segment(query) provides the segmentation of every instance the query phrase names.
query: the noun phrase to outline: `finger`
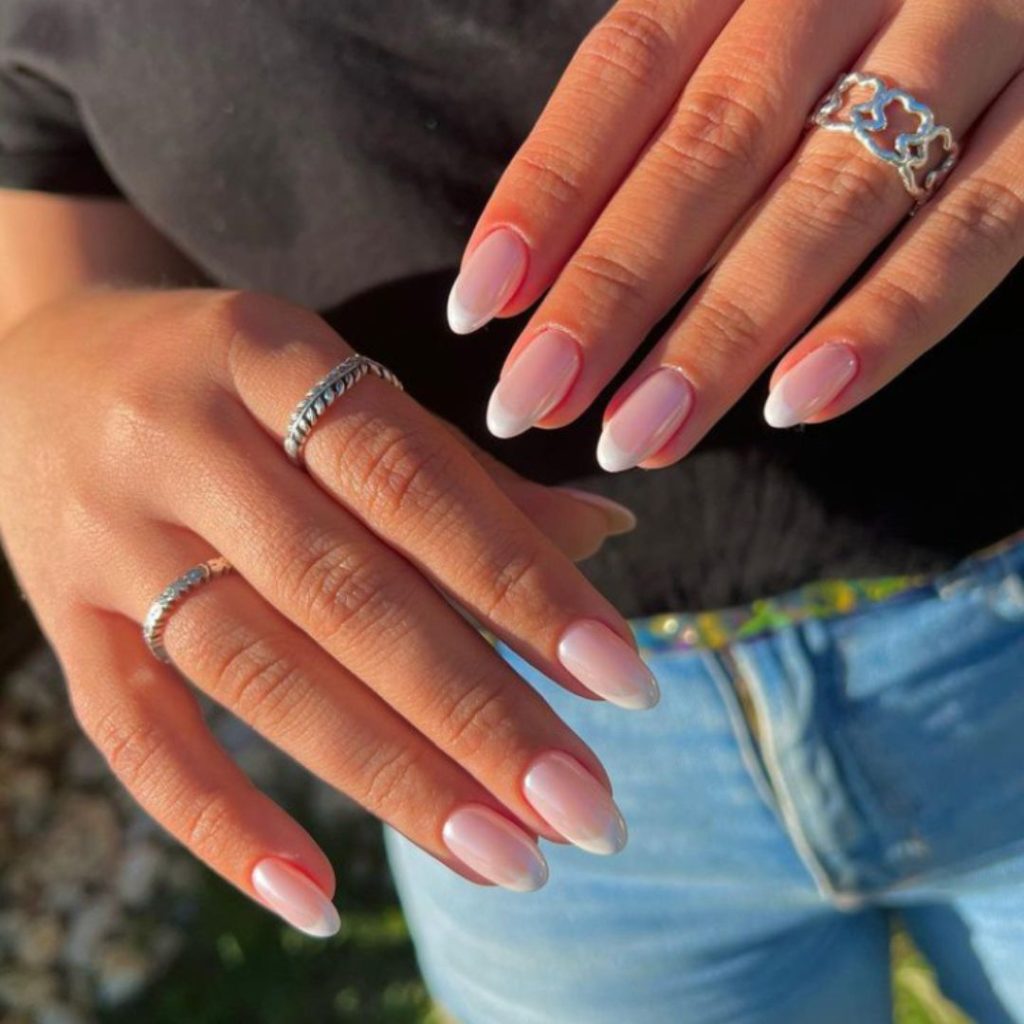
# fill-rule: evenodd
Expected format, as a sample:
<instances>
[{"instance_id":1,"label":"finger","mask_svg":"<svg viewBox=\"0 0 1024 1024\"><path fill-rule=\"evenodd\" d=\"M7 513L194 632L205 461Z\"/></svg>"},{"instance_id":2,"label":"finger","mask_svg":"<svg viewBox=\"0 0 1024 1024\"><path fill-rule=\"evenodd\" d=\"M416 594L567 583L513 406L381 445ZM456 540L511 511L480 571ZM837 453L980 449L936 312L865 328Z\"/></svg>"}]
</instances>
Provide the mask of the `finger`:
<instances>
[{"instance_id":1,"label":"finger","mask_svg":"<svg viewBox=\"0 0 1024 1024\"><path fill-rule=\"evenodd\" d=\"M952 331L989 294L1024 257L1024 74L1017 75L972 135L964 159L940 191L850 294L785 356L773 375L769 417L778 426L830 420L859 404L902 372L909 364ZM838 375L829 367L852 365L855 373Z\"/></svg>"},{"instance_id":2,"label":"finger","mask_svg":"<svg viewBox=\"0 0 1024 1024\"><path fill-rule=\"evenodd\" d=\"M625 707L649 707L657 698L656 682L638 657L630 628L614 609L538 529L506 498L477 461L408 396L372 376L345 393L319 420L304 450L311 476L376 535L467 612L545 674L575 692L587 689ZM222 303L219 315L232 318L221 333L234 336L231 376L243 401L275 439L282 437L295 399L345 355L345 345L317 317L302 321L302 340L286 344L297 330L295 310L269 299L249 297L233 304ZM267 461L265 480L282 501L306 481L275 452ZM391 608L404 609L415 581L409 581ZM294 506L285 522L302 524L304 503ZM374 608L384 603L376 596L370 603ZM398 613L379 608L392 619ZM427 608L427 597L414 599ZM384 565L377 554L371 562Z\"/></svg>"},{"instance_id":3,"label":"finger","mask_svg":"<svg viewBox=\"0 0 1024 1024\"><path fill-rule=\"evenodd\" d=\"M560 842L565 837L525 799L525 779L557 754L564 759L580 751L535 749L513 759L500 777L492 776L507 803L479 783L267 603L236 573L201 586L176 605L167 623L163 642L175 665L207 693L333 787L342 791L453 869L477 881L488 880L528 890L541 885L547 870L533 838L538 833ZM114 600L141 621L155 592L173 575L204 559L200 539L165 527L148 536L129 539L116 565L135 565L135 574L119 573ZM462 861L446 840L450 824L466 807L486 808L489 817L500 816L505 824L487 865ZM605 811L613 807L608 791L590 775L589 790L599 794Z\"/></svg>"},{"instance_id":4,"label":"finger","mask_svg":"<svg viewBox=\"0 0 1024 1024\"><path fill-rule=\"evenodd\" d=\"M324 937L338 930L338 916L331 902L336 887L332 867L313 839L282 809L256 789L210 734L193 695L173 671L157 662L145 648L137 625L119 615L83 608L57 644L68 678L75 715L117 776L144 809L203 862L243 892L307 934Z\"/></svg>"},{"instance_id":5,"label":"finger","mask_svg":"<svg viewBox=\"0 0 1024 1024\"><path fill-rule=\"evenodd\" d=\"M612 470L640 464L650 469L665 466L685 455L785 347L793 341L847 279L906 216L913 203L895 169L873 155L852 136L815 129L778 179L755 217L657 345L610 401L599 447L602 464ZM908 4L870 47L858 65L880 75L931 106L940 122L962 135L997 94L1021 58L1001 19L971 6L945 4L939 16L918 4ZM662 380L687 380L690 390L684 415ZM915 128L917 120L886 110L903 131ZM987 53L985 72L974 71L978 51Z\"/></svg>"},{"instance_id":6,"label":"finger","mask_svg":"<svg viewBox=\"0 0 1024 1024\"><path fill-rule=\"evenodd\" d=\"M881 19L884 0L839 6L830 0L806 0L800 18L788 20L785 33L778 30L790 7L784 0L749 0L733 17L687 84L670 117L572 257L510 353L491 403L519 413L502 435L534 425L558 427L576 418L597 396L655 325L688 289L732 228L796 146L812 103L870 37ZM673 411L662 431L679 428L693 391L683 376L663 377L665 394L652 395L651 407L670 405ZM543 367L569 367L569 353L575 353L577 368L561 370L559 391L537 389L556 372ZM490 413L488 422L501 429L503 418Z\"/></svg>"},{"instance_id":7,"label":"finger","mask_svg":"<svg viewBox=\"0 0 1024 1024\"><path fill-rule=\"evenodd\" d=\"M545 486L526 479L482 449L454 427L450 427L452 432L467 448L507 496L567 557L578 563L595 554L607 538L632 531L637 525L637 515L629 508L600 494L575 488Z\"/></svg>"},{"instance_id":8,"label":"finger","mask_svg":"<svg viewBox=\"0 0 1024 1024\"><path fill-rule=\"evenodd\" d=\"M711 4L691 0L655 5L646 0L621 0L592 30L580 46L534 128L502 176L468 241L460 274L449 299L448 318L452 330L461 335L476 330L495 315L512 315L528 307L548 288L668 110L685 81L741 0L724 0Z\"/></svg>"}]
</instances>

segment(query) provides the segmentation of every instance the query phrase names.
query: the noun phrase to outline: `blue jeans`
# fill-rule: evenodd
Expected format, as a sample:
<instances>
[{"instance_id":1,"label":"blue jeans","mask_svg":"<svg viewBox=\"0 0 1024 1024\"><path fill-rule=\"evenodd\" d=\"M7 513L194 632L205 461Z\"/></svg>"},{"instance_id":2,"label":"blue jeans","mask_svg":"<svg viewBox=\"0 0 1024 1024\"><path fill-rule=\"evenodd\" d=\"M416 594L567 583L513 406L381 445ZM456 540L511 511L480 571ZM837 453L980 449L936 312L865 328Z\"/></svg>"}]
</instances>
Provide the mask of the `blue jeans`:
<instances>
[{"instance_id":1,"label":"blue jeans","mask_svg":"<svg viewBox=\"0 0 1024 1024\"><path fill-rule=\"evenodd\" d=\"M896 913L935 968L944 991L980 1024L1024 1023L1024 541L996 555L970 560L927 584L847 615L802 622L717 650L645 649L663 690L659 707L640 714L574 698L507 651L503 653L604 760L630 828L630 844L618 857L600 858L568 846L548 845L551 880L530 896L476 886L453 874L393 831L387 833L389 856L428 987L460 1024L882 1024L890 1020L889 925Z\"/></svg>"}]
</instances>

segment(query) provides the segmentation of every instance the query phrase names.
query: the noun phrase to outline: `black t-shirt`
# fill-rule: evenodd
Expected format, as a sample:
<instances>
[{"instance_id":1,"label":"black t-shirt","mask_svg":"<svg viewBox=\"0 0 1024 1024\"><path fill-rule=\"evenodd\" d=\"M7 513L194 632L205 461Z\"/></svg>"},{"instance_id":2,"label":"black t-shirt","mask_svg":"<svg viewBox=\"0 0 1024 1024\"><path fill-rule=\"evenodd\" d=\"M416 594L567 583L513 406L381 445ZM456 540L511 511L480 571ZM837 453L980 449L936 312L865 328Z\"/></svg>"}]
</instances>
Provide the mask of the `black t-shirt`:
<instances>
[{"instance_id":1,"label":"black t-shirt","mask_svg":"<svg viewBox=\"0 0 1024 1024\"><path fill-rule=\"evenodd\" d=\"M956 332L881 394L832 424L774 432L760 419L766 381L759 382L692 455L672 469L606 476L593 457L602 402L571 428L498 442L483 427L486 397L522 320L495 323L471 338L453 338L443 323L444 298L472 223L501 172L532 124L581 37L611 6L607 0L5 0L0 8L0 185L126 197L218 283L273 291L320 310L359 348L388 362L417 397L509 463L536 479L579 483L633 505L641 528L608 544L584 569L627 615L740 602L824 576L902 573L935 570L1024 526L1024 485L1021 480L1022 267Z\"/></svg>"}]
</instances>

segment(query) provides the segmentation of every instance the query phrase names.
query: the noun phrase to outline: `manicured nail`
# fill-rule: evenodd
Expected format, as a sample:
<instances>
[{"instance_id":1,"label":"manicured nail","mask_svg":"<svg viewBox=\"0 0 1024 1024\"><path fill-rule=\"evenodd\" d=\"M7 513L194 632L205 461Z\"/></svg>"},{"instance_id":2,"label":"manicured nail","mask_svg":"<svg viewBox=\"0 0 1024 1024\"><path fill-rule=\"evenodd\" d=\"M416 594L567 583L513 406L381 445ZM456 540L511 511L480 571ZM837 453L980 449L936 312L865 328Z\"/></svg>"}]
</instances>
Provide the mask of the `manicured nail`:
<instances>
[{"instance_id":1,"label":"manicured nail","mask_svg":"<svg viewBox=\"0 0 1024 1024\"><path fill-rule=\"evenodd\" d=\"M571 487L560 487L556 489L569 495L575 499L596 507L607 515L610 536L627 533L635 529L637 522L637 517L631 509L613 500L601 495Z\"/></svg>"},{"instance_id":2,"label":"manicured nail","mask_svg":"<svg viewBox=\"0 0 1024 1024\"><path fill-rule=\"evenodd\" d=\"M787 428L804 422L836 398L858 372L858 361L855 352L843 343L834 342L822 345L803 358L779 379L771 390L764 408L764 416L770 427Z\"/></svg>"},{"instance_id":3,"label":"manicured nail","mask_svg":"<svg viewBox=\"0 0 1024 1024\"><path fill-rule=\"evenodd\" d=\"M548 329L534 337L501 378L492 393L487 410L487 427L498 438L511 438L524 432L540 420L563 399L578 374L581 363L581 356L577 342L560 330Z\"/></svg>"},{"instance_id":4,"label":"manicured nail","mask_svg":"<svg viewBox=\"0 0 1024 1024\"><path fill-rule=\"evenodd\" d=\"M336 934L340 927L340 919L336 908L311 879L297 868L279 859L269 858L261 861L254 867L251 877L253 887L267 906L295 928L311 936L325 938Z\"/></svg>"},{"instance_id":5,"label":"manicured nail","mask_svg":"<svg viewBox=\"0 0 1024 1024\"><path fill-rule=\"evenodd\" d=\"M592 692L621 707L636 710L652 708L659 700L659 688L653 675L629 644L602 623L592 620L584 620L573 624L565 631L558 645L558 659L565 669Z\"/></svg>"},{"instance_id":6,"label":"manicured nail","mask_svg":"<svg viewBox=\"0 0 1024 1024\"><path fill-rule=\"evenodd\" d=\"M479 805L466 805L451 813L443 828L443 839L450 851L474 871L498 885L519 892L534 891L544 885L548 877L547 863L535 842L524 832L510 821L492 809Z\"/></svg>"},{"instance_id":7,"label":"manicured nail","mask_svg":"<svg viewBox=\"0 0 1024 1024\"><path fill-rule=\"evenodd\" d=\"M524 776L524 792L529 803L553 829L575 845L594 854L608 855L620 852L627 843L626 823L606 788L577 760L562 752L552 752L539 756Z\"/></svg>"},{"instance_id":8,"label":"manicured nail","mask_svg":"<svg viewBox=\"0 0 1024 1024\"><path fill-rule=\"evenodd\" d=\"M485 237L467 259L450 292L447 310L449 326L455 334L468 334L483 326L499 312L518 287L526 273L528 256L526 244L518 234L507 228L497 228Z\"/></svg>"},{"instance_id":9,"label":"manicured nail","mask_svg":"<svg viewBox=\"0 0 1024 1024\"><path fill-rule=\"evenodd\" d=\"M597 448L597 459L602 468L609 472L618 472L634 467L658 451L683 423L693 406L693 387L682 373L672 367L662 367L646 378L629 396L604 426Z\"/></svg>"}]
</instances>

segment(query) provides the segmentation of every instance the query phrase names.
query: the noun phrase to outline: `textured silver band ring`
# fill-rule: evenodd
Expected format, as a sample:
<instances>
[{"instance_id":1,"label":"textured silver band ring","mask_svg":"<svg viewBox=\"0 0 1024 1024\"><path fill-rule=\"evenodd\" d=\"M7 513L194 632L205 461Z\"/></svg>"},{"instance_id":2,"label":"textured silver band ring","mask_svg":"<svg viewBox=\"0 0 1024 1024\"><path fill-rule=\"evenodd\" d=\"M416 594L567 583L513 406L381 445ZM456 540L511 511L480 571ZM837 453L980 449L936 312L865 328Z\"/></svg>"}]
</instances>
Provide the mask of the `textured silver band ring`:
<instances>
[{"instance_id":1,"label":"textured silver band ring","mask_svg":"<svg viewBox=\"0 0 1024 1024\"><path fill-rule=\"evenodd\" d=\"M891 87L879 76L855 72L841 75L810 117L809 124L826 130L851 134L877 158L896 168L903 184L915 201L915 210L930 198L953 169L959 157L960 148L948 127L938 125L931 109L905 91ZM898 132L890 146L885 139L890 126L887 112L895 103L918 122L914 131ZM849 92L857 87L870 90L870 97L843 110ZM937 163L932 151L933 143L941 146L941 156Z\"/></svg>"},{"instance_id":2,"label":"textured silver band ring","mask_svg":"<svg viewBox=\"0 0 1024 1024\"><path fill-rule=\"evenodd\" d=\"M176 607L186 595L210 580L226 574L232 571L232 567L226 559L218 556L193 567L176 579L158 595L150 607L143 623L143 636L150 651L159 660L168 664L171 660L164 646L163 639L168 620Z\"/></svg>"},{"instance_id":3,"label":"textured silver band ring","mask_svg":"<svg viewBox=\"0 0 1024 1024\"><path fill-rule=\"evenodd\" d=\"M284 448L290 460L297 465L303 465L302 450L317 421L334 401L370 372L403 391L403 386L396 376L383 365L363 355L355 354L345 359L314 385L297 405L290 418L284 441Z\"/></svg>"}]
</instances>

